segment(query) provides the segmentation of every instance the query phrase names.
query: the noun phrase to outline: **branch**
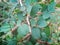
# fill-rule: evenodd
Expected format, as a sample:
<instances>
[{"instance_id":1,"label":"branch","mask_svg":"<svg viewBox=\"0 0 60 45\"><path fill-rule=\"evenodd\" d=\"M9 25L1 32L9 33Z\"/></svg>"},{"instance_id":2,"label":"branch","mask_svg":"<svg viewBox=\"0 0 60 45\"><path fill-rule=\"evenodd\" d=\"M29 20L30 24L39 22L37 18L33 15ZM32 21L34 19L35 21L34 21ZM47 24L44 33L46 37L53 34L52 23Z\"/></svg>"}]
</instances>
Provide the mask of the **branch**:
<instances>
[{"instance_id":1,"label":"branch","mask_svg":"<svg viewBox=\"0 0 60 45\"><path fill-rule=\"evenodd\" d=\"M14 33L14 31L16 31L18 27L17 25L13 28L12 29L12 30L7 33L6 34L2 36L2 39L6 38L7 35Z\"/></svg>"},{"instance_id":2,"label":"branch","mask_svg":"<svg viewBox=\"0 0 60 45\"><path fill-rule=\"evenodd\" d=\"M29 33L24 37L20 40L17 42L21 42L25 40L30 38L31 34L32 33L30 24L29 20L30 16L31 15L27 14L26 20L29 27Z\"/></svg>"},{"instance_id":3,"label":"branch","mask_svg":"<svg viewBox=\"0 0 60 45\"><path fill-rule=\"evenodd\" d=\"M51 45L49 43L44 41L38 40L36 41L40 44L42 44Z\"/></svg>"},{"instance_id":4,"label":"branch","mask_svg":"<svg viewBox=\"0 0 60 45\"><path fill-rule=\"evenodd\" d=\"M30 15L27 14L27 18L26 18L28 26L29 26L29 32L31 33L32 32L31 29L30 22L29 21Z\"/></svg>"},{"instance_id":5,"label":"branch","mask_svg":"<svg viewBox=\"0 0 60 45\"><path fill-rule=\"evenodd\" d=\"M22 1L22 0L17 1L19 2L21 6L23 6Z\"/></svg>"},{"instance_id":6,"label":"branch","mask_svg":"<svg viewBox=\"0 0 60 45\"><path fill-rule=\"evenodd\" d=\"M12 33L17 30L18 26L17 25L13 28L12 29L11 31Z\"/></svg>"},{"instance_id":7,"label":"branch","mask_svg":"<svg viewBox=\"0 0 60 45\"><path fill-rule=\"evenodd\" d=\"M30 37L31 33L28 33L25 37L18 41L18 42L22 42Z\"/></svg>"}]
</instances>

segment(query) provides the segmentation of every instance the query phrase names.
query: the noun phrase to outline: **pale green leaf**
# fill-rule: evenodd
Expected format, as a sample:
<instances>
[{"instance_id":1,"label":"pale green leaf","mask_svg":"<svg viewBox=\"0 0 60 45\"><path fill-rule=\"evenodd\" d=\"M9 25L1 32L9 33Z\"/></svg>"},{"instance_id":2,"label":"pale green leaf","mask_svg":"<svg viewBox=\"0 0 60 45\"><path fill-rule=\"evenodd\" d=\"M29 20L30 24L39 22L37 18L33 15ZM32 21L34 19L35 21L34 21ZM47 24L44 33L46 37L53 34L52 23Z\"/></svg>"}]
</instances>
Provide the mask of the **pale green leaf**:
<instances>
[{"instance_id":1,"label":"pale green leaf","mask_svg":"<svg viewBox=\"0 0 60 45\"><path fill-rule=\"evenodd\" d=\"M29 33L29 28L27 24L23 24L19 26L18 31L17 39L21 39L23 37L27 34Z\"/></svg>"},{"instance_id":2,"label":"pale green leaf","mask_svg":"<svg viewBox=\"0 0 60 45\"><path fill-rule=\"evenodd\" d=\"M38 28L32 28L32 37L35 39L39 39L40 37L40 29Z\"/></svg>"}]
</instances>

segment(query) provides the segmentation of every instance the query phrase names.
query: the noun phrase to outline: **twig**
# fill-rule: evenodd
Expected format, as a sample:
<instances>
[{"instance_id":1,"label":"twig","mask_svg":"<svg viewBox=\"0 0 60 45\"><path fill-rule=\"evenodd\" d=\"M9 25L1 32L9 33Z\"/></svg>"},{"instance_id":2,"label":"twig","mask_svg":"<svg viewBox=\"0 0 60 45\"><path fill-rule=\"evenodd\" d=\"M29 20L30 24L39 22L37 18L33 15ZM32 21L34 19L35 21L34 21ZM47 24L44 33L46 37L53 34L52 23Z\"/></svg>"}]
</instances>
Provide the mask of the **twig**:
<instances>
[{"instance_id":1,"label":"twig","mask_svg":"<svg viewBox=\"0 0 60 45\"><path fill-rule=\"evenodd\" d=\"M27 18L26 18L28 26L29 26L29 32L31 33L32 32L31 29L30 22L29 21L30 15L27 14Z\"/></svg>"},{"instance_id":2,"label":"twig","mask_svg":"<svg viewBox=\"0 0 60 45\"><path fill-rule=\"evenodd\" d=\"M11 31L12 33L17 30L18 26L17 25L13 28L12 29Z\"/></svg>"},{"instance_id":3,"label":"twig","mask_svg":"<svg viewBox=\"0 0 60 45\"><path fill-rule=\"evenodd\" d=\"M13 28L12 29L12 30L7 33L6 34L2 36L2 39L6 38L7 35L11 34L15 31L17 30L18 26L17 25Z\"/></svg>"},{"instance_id":4,"label":"twig","mask_svg":"<svg viewBox=\"0 0 60 45\"><path fill-rule=\"evenodd\" d=\"M23 0L19 0L20 5L23 6L22 1Z\"/></svg>"},{"instance_id":5,"label":"twig","mask_svg":"<svg viewBox=\"0 0 60 45\"><path fill-rule=\"evenodd\" d=\"M40 44L42 44L51 45L49 43L44 41L38 40L36 41Z\"/></svg>"},{"instance_id":6,"label":"twig","mask_svg":"<svg viewBox=\"0 0 60 45\"><path fill-rule=\"evenodd\" d=\"M30 15L27 14L26 20L29 27L29 33L24 37L20 40L17 42L21 42L29 38L30 38L32 32L31 29L30 22L29 21Z\"/></svg>"},{"instance_id":7,"label":"twig","mask_svg":"<svg viewBox=\"0 0 60 45\"><path fill-rule=\"evenodd\" d=\"M22 42L30 37L31 33L28 33L25 37L18 41L18 42Z\"/></svg>"}]
</instances>

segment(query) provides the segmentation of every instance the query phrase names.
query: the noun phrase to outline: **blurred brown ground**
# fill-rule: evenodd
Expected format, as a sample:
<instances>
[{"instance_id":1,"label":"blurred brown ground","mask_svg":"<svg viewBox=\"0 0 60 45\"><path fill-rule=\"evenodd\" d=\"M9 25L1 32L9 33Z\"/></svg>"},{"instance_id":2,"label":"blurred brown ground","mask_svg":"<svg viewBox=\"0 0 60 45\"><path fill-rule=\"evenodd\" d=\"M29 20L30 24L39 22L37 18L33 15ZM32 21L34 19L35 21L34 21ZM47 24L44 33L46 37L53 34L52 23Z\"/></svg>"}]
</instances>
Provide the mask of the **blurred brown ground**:
<instances>
[{"instance_id":1,"label":"blurred brown ground","mask_svg":"<svg viewBox=\"0 0 60 45\"><path fill-rule=\"evenodd\" d=\"M56 0L56 3L59 4L60 4L60 0Z\"/></svg>"}]
</instances>

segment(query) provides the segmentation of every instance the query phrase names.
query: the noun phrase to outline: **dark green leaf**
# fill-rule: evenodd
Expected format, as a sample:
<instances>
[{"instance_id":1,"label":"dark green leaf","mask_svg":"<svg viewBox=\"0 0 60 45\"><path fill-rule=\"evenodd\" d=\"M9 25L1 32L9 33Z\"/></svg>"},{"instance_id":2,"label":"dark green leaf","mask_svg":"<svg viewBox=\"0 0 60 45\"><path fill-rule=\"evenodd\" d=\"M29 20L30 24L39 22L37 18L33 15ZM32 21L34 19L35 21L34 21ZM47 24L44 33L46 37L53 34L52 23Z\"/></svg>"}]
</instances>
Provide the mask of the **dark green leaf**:
<instances>
[{"instance_id":1,"label":"dark green leaf","mask_svg":"<svg viewBox=\"0 0 60 45\"><path fill-rule=\"evenodd\" d=\"M48 38L50 35L50 28L47 26L44 30L44 31L46 34Z\"/></svg>"},{"instance_id":2,"label":"dark green leaf","mask_svg":"<svg viewBox=\"0 0 60 45\"><path fill-rule=\"evenodd\" d=\"M48 6L48 11L50 12L54 12L55 10L56 3L55 2L51 2Z\"/></svg>"},{"instance_id":3,"label":"dark green leaf","mask_svg":"<svg viewBox=\"0 0 60 45\"><path fill-rule=\"evenodd\" d=\"M30 14L32 17L35 17L38 11L39 12L41 8L42 7L38 4L37 4L33 6Z\"/></svg>"},{"instance_id":4,"label":"dark green leaf","mask_svg":"<svg viewBox=\"0 0 60 45\"><path fill-rule=\"evenodd\" d=\"M28 41L28 42L25 43L25 45L34 45L32 43Z\"/></svg>"}]
</instances>

